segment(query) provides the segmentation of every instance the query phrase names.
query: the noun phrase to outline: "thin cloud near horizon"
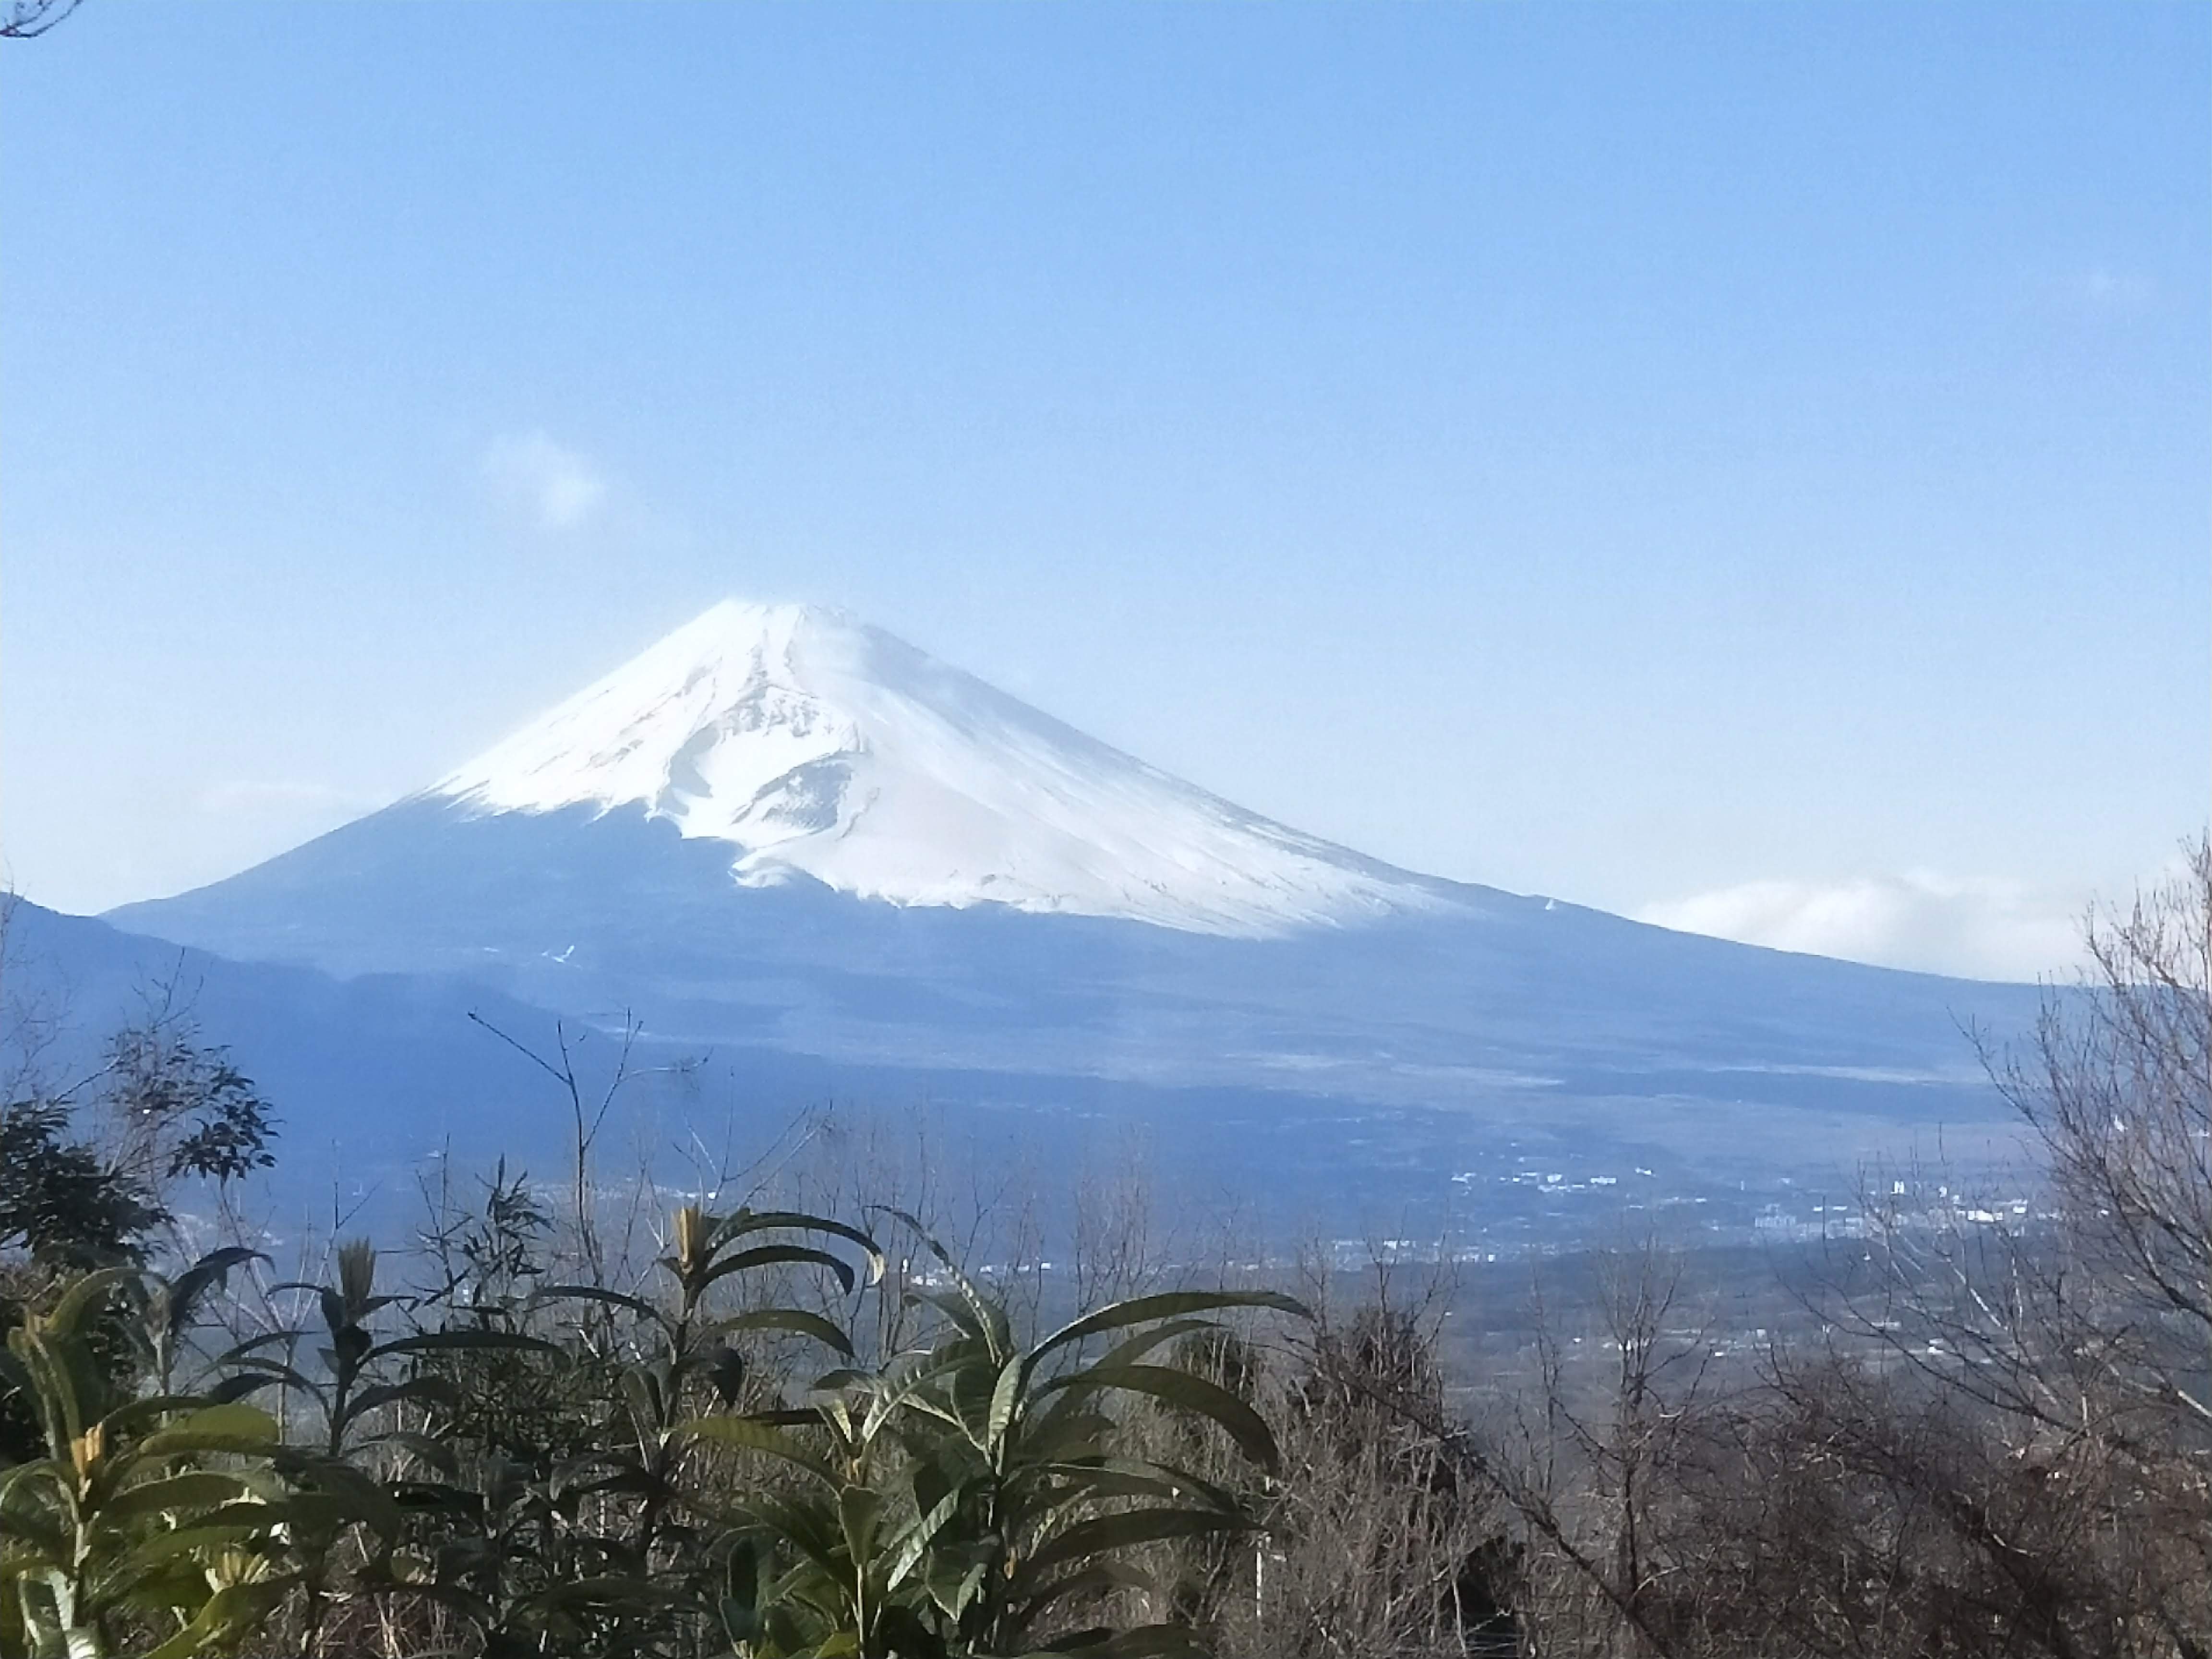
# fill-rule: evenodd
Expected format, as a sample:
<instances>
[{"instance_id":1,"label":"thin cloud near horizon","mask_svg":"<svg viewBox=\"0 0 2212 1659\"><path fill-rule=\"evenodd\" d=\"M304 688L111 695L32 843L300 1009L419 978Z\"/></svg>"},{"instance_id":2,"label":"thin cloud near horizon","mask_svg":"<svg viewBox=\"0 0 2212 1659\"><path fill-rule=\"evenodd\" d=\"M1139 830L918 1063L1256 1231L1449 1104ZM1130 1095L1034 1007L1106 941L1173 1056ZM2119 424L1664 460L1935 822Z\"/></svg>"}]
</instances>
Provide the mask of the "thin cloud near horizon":
<instances>
[{"instance_id":1,"label":"thin cloud near horizon","mask_svg":"<svg viewBox=\"0 0 2212 1659\"><path fill-rule=\"evenodd\" d=\"M1925 871L1858 876L1839 880L1752 879L1645 905L1634 913L1635 919L1669 928L1781 950L1836 957L1886 967L1973 978L2027 981L2070 975L2082 960L2083 899L1991 878L1960 878Z\"/></svg>"}]
</instances>

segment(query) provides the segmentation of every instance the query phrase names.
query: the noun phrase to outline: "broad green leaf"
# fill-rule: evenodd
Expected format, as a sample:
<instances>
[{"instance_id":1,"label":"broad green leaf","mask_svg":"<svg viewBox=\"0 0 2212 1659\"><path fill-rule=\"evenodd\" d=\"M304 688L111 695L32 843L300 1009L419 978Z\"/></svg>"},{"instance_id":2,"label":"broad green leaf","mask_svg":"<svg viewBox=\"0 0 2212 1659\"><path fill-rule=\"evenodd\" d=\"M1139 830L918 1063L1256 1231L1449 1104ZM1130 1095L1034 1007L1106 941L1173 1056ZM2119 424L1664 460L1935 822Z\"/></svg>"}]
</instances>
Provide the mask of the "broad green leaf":
<instances>
[{"instance_id":1,"label":"broad green leaf","mask_svg":"<svg viewBox=\"0 0 2212 1659\"><path fill-rule=\"evenodd\" d=\"M215 1396L218 1404L250 1392L240 1380L250 1375L259 1378L253 1387L264 1387L277 1382L314 1397L322 1392L317 1383L295 1368L276 1361L256 1357L238 1362L238 1370L217 1386L222 1392Z\"/></svg>"},{"instance_id":2,"label":"broad green leaf","mask_svg":"<svg viewBox=\"0 0 2212 1659\"><path fill-rule=\"evenodd\" d=\"M1108 1366L1102 1364L1045 1385L1048 1389L1115 1390L1146 1395L1211 1419L1224 1429L1250 1461L1273 1472L1279 1457L1272 1432L1258 1413L1241 1397L1208 1380L1173 1367L1144 1364Z\"/></svg>"},{"instance_id":3,"label":"broad green leaf","mask_svg":"<svg viewBox=\"0 0 2212 1659\"><path fill-rule=\"evenodd\" d=\"M1041 1587L1023 1606L1032 1613L1049 1601L1079 1595L1103 1592L1118 1589L1133 1589L1152 1592L1158 1590L1158 1581L1136 1564L1105 1556Z\"/></svg>"},{"instance_id":4,"label":"broad green leaf","mask_svg":"<svg viewBox=\"0 0 2212 1659\"><path fill-rule=\"evenodd\" d=\"M841 1529L849 1558L859 1570L873 1558L876 1532L882 1516L884 1501L880 1494L863 1486L848 1486L838 1493L837 1503Z\"/></svg>"},{"instance_id":5,"label":"broad green leaf","mask_svg":"<svg viewBox=\"0 0 2212 1659\"><path fill-rule=\"evenodd\" d=\"M1033 1421L1025 1437L1026 1450L1030 1456L1073 1459L1106 1455L1120 1437L1121 1426L1113 1417L1096 1408L1091 1395L1064 1391L1045 1416ZM1040 1395L1050 1390L1049 1383L1039 1390Z\"/></svg>"},{"instance_id":6,"label":"broad green leaf","mask_svg":"<svg viewBox=\"0 0 2212 1659\"><path fill-rule=\"evenodd\" d=\"M288 1329L268 1332L237 1343L217 1358L217 1364L228 1364L240 1362L257 1354L260 1349L281 1344L289 1346L296 1343L301 1333Z\"/></svg>"},{"instance_id":7,"label":"broad green leaf","mask_svg":"<svg viewBox=\"0 0 2212 1659\"><path fill-rule=\"evenodd\" d=\"M933 1601L949 1616L958 1620L974 1601L989 1569L988 1562L978 1560L962 1571L957 1571L931 1574L925 1586Z\"/></svg>"},{"instance_id":8,"label":"broad green leaf","mask_svg":"<svg viewBox=\"0 0 2212 1659\"><path fill-rule=\"evenodd\" d=\"M185 1414L216 1402L197 1395L167 1395L145 1396L120 1405L104 1419L104 1432L112 1444L144 1425L156 1425L161 1418L173 1414Z\"/></svg>"},{"instance_id":9,"label":"broad green leaf","mask_svg":"<svg viewBox=\"0 0 2212 1659\"><path fill-rule=\"evenodd\" d=\"M367 1358L373 1358L391 1355L459 1352L524 1352L559 1358L562 1351L549 1341L519 1333L485 1329L451 1329L404 1336L376 1346Z\"/></svg>"},{"instance_id":10,"label":"broad green leaf","mask_svg":"<svg viewBox=\"0 0 2212 1659\"><path fill-rule=\"evenodd\" d=\"M130 1563L136 1571L149 1571L162 1562L179 1557L203 1558L207 1553L249 1544L264 1536L282 1518L264 1505L228 1505L191 1523L167 1532L155 1533L134 1545L130 1553Z\"/></svg>"},{"instance_id":11,"label":"broad green leaf","mask_svg":"<svg viewBox=\"0 0 2212 1659\"><path fill-rule=\"evenodd\" d=\"M1187 1627L1170 1625L1152 1625L1119 1632L1096 1640L1057 1644L1039 1652L1033 1659L1209 1659L1208 1652Z\"/></svg>"},{"instance_id":12,"label":"broad green leaf","mask_svg":"<svg viewBox=\"0 0 2212 1659\"><path fill-rule=\"evenodd\" d=\"M746 1331L781 1330L809 1336L848 1358L854 1352L849 1338L837 1325L823 1316L800 1309L769 1308L743 1313L713 1322L698 1334L702 1340Z\"/></svg>"},{"instance_id":13,"label":"broad green leaf","mask_svg":"<svg viewBox=\"0 0 2212 1659\"><path fill-rule=\"evenodd\" d=\"M167 1285L162 1291L165 1305L161 1310L167 1339L173 1343L180 1340L194 1317L201 1297L226 1280L230 1271L249 1261L270 1260L264 1253L241 1246L228 1246L205 1254Z\"/></svg>"},{"instance_id":14,"label":"broad green leaf","mask_svg":"<svg viewBox=\"0 0 2212 1659\"><path fill-rule=\"evenodd\" d=\"M126 1285L143 1285L143 1277L137 1269L119 1267L101 1269L82 1276L62 1295L45 1321L46 1328L58 1337L69 1338L80 1334L78 1328L82 1320L96 1314L112 1293Z\"/></svg>"},{"instance_id":15,"label":"broad green leaf","mask_svg":"<svg viewBox=\"0 0 2212 1659\"><path fill-rule=\"evenodd\" d=\"M753 1412L745 1414L749 1420L782 1427L819 1426L823 1421L819 1409L815 1407L791 1407Z\"/></svg>"},{"instance_id":16,"label":"broad green leaf","mask_svg":"<svg viewBox=\"0 0 2212 1659\"><path fill-rule=\"evenodd\" d=\"M972 1314L972 1321L957 1321L988 1345L994 1364L1012 1348L1011 1324L1003 1309L980 1291L943 1246L913 1214L895 1206L874 1206L897 1219L916 1235L952 1281ZM941 1306L935 1297L922 1292L922 1298Z\"/></svg>"},{"instance_id":17,"label":"broad green leaf","mask_svg":"<svg viewBox=\"0 0 2212 1659\"><path fill-rule=\"evenodd\" d=\"M1067 1394L1038 1418L1027 1436L1034 1455L1063 1458L1085 1455L1081 1437L1103 1446L1119 1433L1118 1426L1109 1418L1083 1410L1081 1393ZM1110 1367L1133 1363L1152 1349L1183 1335L1221 1328L1215 1322L1203 1319L1173 1319L1137 1334L1113 1347L1095 1364Z\"/></svg>"},{"instance_id":18,"label":"broad green leaf","mask_svg":"<svg viewBox=\"0 0 2212 1659\"><path fill-rule=\"evenodd\" d=\"M887 1589L896 1590L926 1554L957 1509L963 1490L957 1487L946 1492L929 1510L915 1516L896 1535L888 1560Z\"/></svg>"},{"instance_id":19,"label":"broad green leaf","mask_svg":"<svg viewBox=\"0 0 2212 1659\"><path fill-rule=\"evenodd\" d=\"M380 1407L397 1403L453 1405L458 1395L450 1379L427 1374L390 1384L381 1384L362 1389L349 1400L339 1420L346 1425Z\"/></svg>"},{"instance_id":20,"label":"broad green leaf","mask_svg":"<svg viewBox=\"0 0 2212 1659\"><path fill-rule=\"evenodd\" d=\"M1190 1291L1168 1292L1121 1301L1090 1313L1054 1332L1031 1351L1033 1360L1057 1348L1098 1333L1164 1319L1243 1308L1267 1309L1310 1321L1313 1315L1302 1303L1274 1291Z\"/></svg>"},{"instance_id":21,"label":"broad green leaf","mask_svg":"<svg viewBox=\"0 0 2212 1659\"><path fill-rule=\"evenodd\" d=\"M988 1340L986 1328L969 1300L964 1297L932 1290L924 1289L906 1291L904 1299L910 1304L921 1304L933 1307L952 1322L956 1328L981 1345L987 1344Z\"/></svg>"},{"instance_id":22,"label":"broad green leaf","mask_svg":"<svg viewBox=\"0 0 2212 1659\"><path fill-rule=\"evenodd\" d=\"M979 1353L971 1362L949 1368L943 1378L945 1403L950 1406L963 1433L988 1457L990 1452L989 1419L999 1377L997 1365Z\"/></svg>"},{"instance_id":23,"label":"broad green leaf","mask_svg":"<svg viewBox=\"0 0 2212 1659\"><path fill-rule=\"evenodd\" d=\"M264 1451L278 1442L278 1425L268 1413L240 1401L199 1407L154 1431L139 1443L138 1452L149 1455L202 1451Z\"/></svg>"},{"instance_id":24,"label":"broad green leaf","mask_svg":"<svg viewBox=\"0 0 2212 1659\"><path fill-rule=\"evenodd\" d=\"M458 1465L453 1447L433 1436L406 1431L395 1431L377 1437L374 1444L395 1447L410 1453L437 1473L451 1477L456 1474Z\"/></svg>"},{"instance_id":25,"label":"broad green leaf","mask_svg":"<svg viewBox=\"0 0 2212 1659\"><path fill-rule=\"evenodd\" d=\"M831 1218L795 1212L757 1212L741 1210L723 1218L709 1234L712 1247L717 1250L736 1238L766 1231L786 1230L823 1233L847 1239L861 1249L867 1257L870 1269L866 1283L872 1285L881 1278L884 1264L882 1250L873 1237L863 1231Z\"/></svg>"},{"instance_id":26,"label":"broad green leaf","mask_svg":"<svg viewBox=\"0 0 2212 1659\"><path fill-rule=\"evenodd\" d=\"M1203 1332L1219 1332L1223 1328L1216 1322L1204 1318L1173 1319L1129 1337L1108 1351L1097 1363L1111 1365L1133 1363L1152 1350L1183 1336Z\"/></svg>"},{"instance_id":27,"label":"broad green leaf","mask_svg":"<svg viewBox=\"0 0 2212 1659\"><path fill-rule=\"evenodd\" d=\"M995 1464L1003 1467L998 1453L1018 1411L1029 1372L1028 1360L1018 1353L1006 1361L995 1380L986 1422L985 1449Z\"/></svg>"},{"instance_id":28,"label":"broad green leaf","mask_svg":"<svg viewBox=\"0 0 2212 1659\"><path fill-rule=\"evenodd\" d=\"M58 1459L67 1459L69 1448L82 1433L103 1400L103 1379L91 1364L87 1345L65 1333L53 1334L50 1324L34 1328L27 1318L6 1338L10 1356L24 1376L22 1389L36 1411L51 1453Z\"/></svg>"},{"instance_id":29,"label":"broad green leaf","mask_svg":"<svg viewBox=\"0 0 2212 1659\"><path fill-rule=\"evenodd\" d=\"M556 1606L679 1605L690 1600L683 1591L640 1577L621 1575L600 1575L558 1584L545 1593L546 1603Z\"/></svg>"},{"instance_id":30,"label":"broad green leaf","mask_svg":"<svg viewBox=\"0 0 2212 1659\"><path fill-rule=\"evenodd\" d=\"M1211 1510L1142 1509L1094 1517L1077 1523L1052 1537L1021 1565L1022 1577L1033 1583L1054 1567L1109 1552L1171 1539L1246 1529L1249 1523L1239 1516Z\"/></svg>"},{"instance_id":31,"label":"broad green leaf","mask_svg":"<svg viewBox=\"0 0 2212 1659\"><path fill-rule=\"evenodd\" d=\"M850 1265L828 1251L808 1246L791 1244L769 1244L743 1250L714 1261L702 1278L702 1287L729 1274L777 1264L799 1264L820 1266L830 1270L848 1293L854 1288L855 1277Z\"/></svg>"},{"instance_id":32,"label":"broad green leaf","mask_svg":"<svg viewBox=\"0 0 2212 1659\"><path fill-rule=\"evenodd\" d=\"M592 1285L576 1284L558 1284L541 1287L531 1296L528 1305L533 1308L544 1302L565 1300L582 1300L623 1309L665 1326L666 1320L658 1309L643 1298Z\"/></svg>"},{"instance_id":33,"label":"broad green leaf","mask_svg":"<svg viewBox=\"0 0 2212 1659\"><path fill-rule=\"evenodd\" d=\"M833 1472L801 1443L772 1424L745 1417L728 1416L692 1419L678 1425L673 1432L678 1436L763 1453L778 1458L807 1472L834 1488L838 1483Z\"/></svg>"},{"instance_id":34,"label":"broad green leaf","mask_svg":"<svg viewBox=\"0 0 2212 1659\"><path fill-rule=\"evenodd\" d=\"M237 1499L251 1492L250 1485L238 1476L220 1471L196 1470L143 1482L124 1490L100 1507L103 1519L137 1516L174 1511L203 1510Z\"/></svg>"},{"instance_id":35,"label":"broad green leaf","mask_svg":"<svg viewBox=\"0 0 2212 1659\"><path fill-rule=\"evenodd\" d=\"M1009 1483L1018 1486L1031 1480L1062 1480L1077 1492L1091 1497L1152 1498L1183 1504L1195 1499L1226 1511L1235 1512L1237 1502L1226 1490L1187 1472L1139 1460L1102 1458L1085 1461L1024 1463L1012 1472Z\"/></svg>"},{"instance_id":36,"label":"broad green leaf","mask_svg":"<svg viewBox=\"0 0 2212 1659\"><path fill-rule=\"evenodd\" d=\"M401 1510L381 1483L343 1460L288 1449L279 1455L279 1468L307 1489L294 1497L295 1504L304 1504L319 1497L347 1522L362 1521L384 1537L396 1534L403 1522Z\"/></svg>"},{"instance_id":37,"label":"broad green leaf","mask_svg":"<svg viewBox=\"0 0 2212 1659\"><path fill-rule=\"evenodd\" d=\"M143 1659L196 1659L196 1656L230 1650L236 1638L258 1623L276 1598L276 1591L264 1583L225 1586L210 1595L191 1622L172 1637L143 1656Z\"/></svg>"}]
</instances>

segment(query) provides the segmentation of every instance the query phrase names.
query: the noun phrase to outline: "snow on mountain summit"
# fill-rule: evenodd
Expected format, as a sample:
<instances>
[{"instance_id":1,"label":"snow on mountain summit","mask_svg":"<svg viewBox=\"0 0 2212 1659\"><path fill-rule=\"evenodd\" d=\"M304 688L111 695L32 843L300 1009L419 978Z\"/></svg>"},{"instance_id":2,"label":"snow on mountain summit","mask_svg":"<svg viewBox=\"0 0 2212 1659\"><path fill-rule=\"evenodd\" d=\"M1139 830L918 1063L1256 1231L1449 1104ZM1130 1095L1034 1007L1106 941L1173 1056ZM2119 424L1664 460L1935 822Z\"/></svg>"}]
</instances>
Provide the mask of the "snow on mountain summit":
<instances>
[{"instance_id":1,"label":"snow on mountain summit","mask_svg":"<svg viewBox=\"0 0 2212 1659\"><path fill-rule=\"evenodd\" d=\"M1004 904L1023 910L1127 918L1206 933L1262 935L1433 907L1436 890L1418 878L1259 817L1094 740L888 635L835 611L728 601L718 605L434 785L429 793L477 813L546 812L585 805L606 811L637 805L689 836L730 842L736 880L764 886L800 873L849 894L909 905Z\"/></svg>"}]
</instances>

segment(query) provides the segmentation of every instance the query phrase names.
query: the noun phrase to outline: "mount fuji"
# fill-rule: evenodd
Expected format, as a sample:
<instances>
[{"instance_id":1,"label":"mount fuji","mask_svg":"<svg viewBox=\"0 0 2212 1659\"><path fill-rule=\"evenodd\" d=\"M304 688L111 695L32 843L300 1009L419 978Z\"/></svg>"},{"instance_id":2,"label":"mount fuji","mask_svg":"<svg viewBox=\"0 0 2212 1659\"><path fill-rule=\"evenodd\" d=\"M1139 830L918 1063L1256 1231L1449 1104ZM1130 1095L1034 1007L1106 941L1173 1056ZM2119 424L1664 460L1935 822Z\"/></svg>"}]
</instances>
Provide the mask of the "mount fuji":
<instances>
[{"instance_id":1,"label":"mount fuji","mask_svg":"<svg viewBox=\"0 0 2212 1659\"><path fill-rule=\"evenodd\" d=\"M901 905L1002 904L1018 911L1114 917L1211 933L1262 937L1316 923L1354 922L1431 907L1437 896L1419 879L1265 820L1098 743L889 635L833 611L724 602L433 787L429 793L477 814L640 808L687 838L727 843L738 884L763 887L808 877L836 891Z\"/></svg>"},{"instance_id":2,"label":"mount fuji","mask_svg":"<svg viewBox=\"0 0 2212 1659\"><path fill-rule=\"evenodd\" d=\"M833 611L728 603L720 605L422 791L223 882L110 914L111 924L242 963L438 982L592 1025L637 1022L660 1041L737 1057L754 1077L810 1077L810 1087L1104 1118L1135 1114L1265 1174L1293 1129L1316 1181L1431 1194L1493 1152L1605 1154L1719 1174L1863 1156L1943 1125L1995 1125L2002 1115L1964 1030L2004 1036L2033 1018L2035 988L1937 979L1681 935L1567 903L1413 874L1269 821L1118 751L889 635ZM525 1109L483 1100L479 1116Z\"/></svg>"}]
</instances>

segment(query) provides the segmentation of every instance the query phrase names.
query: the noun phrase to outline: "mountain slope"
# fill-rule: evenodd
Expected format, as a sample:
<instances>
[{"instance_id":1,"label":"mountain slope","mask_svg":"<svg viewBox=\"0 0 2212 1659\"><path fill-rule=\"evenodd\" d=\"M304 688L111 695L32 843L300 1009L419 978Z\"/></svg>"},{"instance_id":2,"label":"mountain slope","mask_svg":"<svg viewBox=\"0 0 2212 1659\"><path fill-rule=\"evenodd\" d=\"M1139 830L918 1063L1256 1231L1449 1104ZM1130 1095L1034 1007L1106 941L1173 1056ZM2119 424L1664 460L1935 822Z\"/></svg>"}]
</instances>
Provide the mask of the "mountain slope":
<instances>
[{"instance_id":1,"label":"mountain slope","mask_svg":"<svg viewBox=\"0 0 2212 1659\"><path fill-rule=\"evenodd\" d=\"M770 1024L761 1042L643 1040L629 1049L568 1004L566 1022L461 975L374 974L338 980L310 969L233 962L18 902L0 930L0 1004L60 1000L72 1038L47 1060L81 1076L107 1030L143 1014L147 988L179 984L206 1041L223 1042L279 1109L279 1178L257 1210L280 1234L301 1224L392 1232L420 1225L422 1182L467 1191L496 1157L526 1172L565 1167L574 1126L560 1088L486 1026L550 1054L563 1030L589 1091L608 1086L625 1051L629 1071L606 1139L616 1168L634 1158L682 1188L703 1144L742 1164L777 1149L798 1118L836 1103L836 1120L872 1146L993 1174L1027 1166L1073 1181L1146 1148L1165 1204L1253 1203L1288 1244L1310 1226L1451 1236L1485 1249L1556 1248L1613 1224L1632 1177L1638 1206L1679 1206L1717 1237L1754 1237L1769 1205L1849 1190L1852 1164L1943 1123L1949 1156L2010 1155L2002 1108L1966 1069L1928 1066L1956 1042L1937 992L1978 994L1981 1014L2018 1012L2009 988L1959 987L1799 957L1782 983L1761 975L1763 954L1695 939L1719 954L1688 975L1668 934L1535 901L1526 915L1570 925L1542 938L1508 927L1490 943L1516 963L1519 994L1492 1004L1498 965L1469 955L1465 929L1429 928L1425 944L1393 927L1316 936L1336 947L1321 959L1268 942L1186 934L1141 924L870 904L824 891L763 895L723 886L733 907L769 901L776 928L799 932L820 906L889 924L868 943L892 951L872 993L839 1006L859 980L784 963L786 1010L848 1021L842 1030ZM1367 980L1378 994L1310 1024L1291 994L1318 970L1329 983L1315 1006ZM998 977L940 986L919 971L932 956L942 966L1000 960ZM1379 1018L1389 996L1426 978L1437 983L1429 1006ZM1456 988L1482 1004L1455 1029L1433 1021ZM1620 945L1608 979L1585 975L1594 938ZM1294 1048L1239 1050L1279 1016ZM934 1045L902 1062L900 1042L926 1033ZM631 830L677 841L672 828L637 821ZM1070 950L1066 929L1101 935ZM692 1004L726 1020L728 1003Z\"/></svg>"},{"instance_id":2,"label":"mountain slope","mask_svg":"<svg viewBox=\"0 0 2212 1659\"><path fill-rule=\"evenodd\" d=\"M768 887L804 875L841 892L907 905L1004 904L1018 910L1117 917L1196 931L1253 936L1422 908L1437 902L1422 880L1259 817L1095 741L884 633L831 611L727 602L720 605L433 787L429 794L483 814L639 806L688 837L726 843L738 884Z\"/></svg>"}]
</instances>

